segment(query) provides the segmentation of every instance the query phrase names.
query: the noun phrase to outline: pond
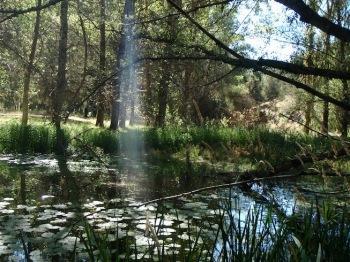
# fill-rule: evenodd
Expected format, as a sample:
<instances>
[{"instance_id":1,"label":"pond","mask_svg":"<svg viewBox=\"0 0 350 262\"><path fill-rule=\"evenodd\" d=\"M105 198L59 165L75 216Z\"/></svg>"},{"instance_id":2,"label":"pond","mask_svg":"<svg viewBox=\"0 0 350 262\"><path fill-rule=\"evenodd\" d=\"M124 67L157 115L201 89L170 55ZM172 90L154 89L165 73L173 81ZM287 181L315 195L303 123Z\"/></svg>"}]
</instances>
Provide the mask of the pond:
<instances>
[{"instance_id":1,"label":"pond","mask_svg":"<svg viewBox=\"0 0 350 262\"><path fill-rule=\"evenodd\" d=\"M244 221L254 207L267 205L264 200L273 198L281 210L275 210L276 213L283 211L286 215L309 206L317 199L327 198L342 207L350 195L345 188L344 178L325 178L307 177L253 184L248 190L244 187L237 187L208 191L170 201L142 206L138 206L143 202L211 185L216 185L226 182L224 177L216 175L211 169L204 165L189 166L180 161L158 161L145 157L143 161L116 157L102 160L102 163L88 160L73 160L57 159L49 155L25 156L1 155L0 163L0 260L23 261L29 255L32 261L62 261L73 258L78 261L87 261L89 256L82 237L87 237L89 225L97 232L103 232L108 243L118 243L124 247L118 250L117 257L124 258L126 252L131 252L137 245L137 253L133 254L134 258L150 259L149 251L150 247L170 256L183 253L191 249L191 242L205 243L216 240L219 220L223 218L222 207L229 207L231 213L239 220ZM217 244L212 254L219 253L223 247ZM202 250L202 258L208 250Z\"/></svg>"}]
</instances>

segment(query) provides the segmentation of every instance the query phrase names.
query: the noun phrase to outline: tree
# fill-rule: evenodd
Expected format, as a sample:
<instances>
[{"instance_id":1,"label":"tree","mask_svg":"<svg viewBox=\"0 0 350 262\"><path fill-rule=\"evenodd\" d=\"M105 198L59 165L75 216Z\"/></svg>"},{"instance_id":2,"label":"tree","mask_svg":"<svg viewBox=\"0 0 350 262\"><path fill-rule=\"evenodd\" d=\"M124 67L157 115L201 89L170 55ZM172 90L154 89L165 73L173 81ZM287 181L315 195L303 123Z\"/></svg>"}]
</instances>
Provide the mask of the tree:
<instances>
[{"instance_id":1,"label":"tree","mask_svg":"<svg viewBox=\"0 0 350 262\"><path fill-rule=\"evenodd\" d=\"M31 76L33 69L34 61L37 48L37 43L39 36L40 25L41 19L41 13L40 8L36 11L36 17L32 43L31 48L31 50L29 58L29 62L26 69L24 80L23 94L22 107L22 125L27 125L28 121L29 105L29 92ZM39 0L37 2L37 6L40 7L42 3L42 2L43 1Z\"/></svg>"},{"instance_id":2,"label":"tree","mask_svg":"<svg viewBox=\"0 0 350 262\"><path fill-rule=\"evenodd\" d=\"M105 70L106 72L106 23L105 25L106 17L106 1L104 0L100 0L100 22L99 26L100 32L100 47L99 68L100 69L99 76L99 80L101 81L106 75ZM96 126L104 127L105 102L104 89L104 88L100 88L97 95L98 96L97 101L97 105Z\"/></svg>"},{"instance_id":3,"label":"tree","mask_svg":"<svg viewBox=\"0 0 350 262\"><path fill-rule=\"evenodd\" d=\"M123 127L123 124L125 124L125 119L121 119L123 116L123 109L125 109L121 103L121 91L123 68L124 63L125 65L124 56L125 56L126 40L125 28L128 21L128 16L135 10L133 9L134 5L133 0L126 0L125 2L123 14L122 18L122 22L121 33L116 53L116 75L113 84L112 102L110 130L117 130L119 126ZM124 123L120 125L120 121Z\"/></svg>"},{"instance_id":4,"label":"tree","mask_svg":"<svg viewBox=\"0 0 350 262\"><path fill-rule=\"evenodd\" d=\"M68 30L68 0L64 0L61 2L60 15L60 29L59 48L58 61L57 82L53 97L53 122L55 126L56 130L56 149L58 154L65 154L65 144L63 130L61 129L62 111L67 85L66 73L67 57Z\"/></svg>"},{"instance_id":5,"label":"tree","mask_svg":"<svg viewBox=\"0 0 350 262\"><path fill-rule=\"evenodd\" d=\"M346 49L348 48L348 44L344 41L339 39L338 43L338 47L339 53L338 51L339 60L342 62L339 64L339 68L343 70L345 69L349 70L348 64L348 60L346 56ZM350 115L349 110L341 110L340 119L340 129L342 137L347 137L348 135L348 131L349 121ZM347 7L345 1L343 2L339 1L335 6L338 25L342 25L342 21L344 18L345 12ZM347 80L343 80L341 81L342 87L341 94L342 98L345 102L350 103L350 89Z\"/></svg>"},{"instance_id":6,"label":"tree","mask_svg":"<svg viewBox=\"0 0 350 262\"><path fill-rule=\"evenodd\" d=\"M324 133L328 133L329 129L329 103L325 100L323 107L322 123L321 130ZM326 18L328 19L332 18L333 14L333 9L334 1L332 0L327 0L326 3L327 8L326 13ZM324 34L324 51L327 55L331 50L330 49L330 35L325 33ZM324 68L331 68L330 64L331 62L328 56L325 56L323 60L324 60ZM325 92L328 96L329 94L329 80L325 78Z\"/></svg>"}]
</instances>

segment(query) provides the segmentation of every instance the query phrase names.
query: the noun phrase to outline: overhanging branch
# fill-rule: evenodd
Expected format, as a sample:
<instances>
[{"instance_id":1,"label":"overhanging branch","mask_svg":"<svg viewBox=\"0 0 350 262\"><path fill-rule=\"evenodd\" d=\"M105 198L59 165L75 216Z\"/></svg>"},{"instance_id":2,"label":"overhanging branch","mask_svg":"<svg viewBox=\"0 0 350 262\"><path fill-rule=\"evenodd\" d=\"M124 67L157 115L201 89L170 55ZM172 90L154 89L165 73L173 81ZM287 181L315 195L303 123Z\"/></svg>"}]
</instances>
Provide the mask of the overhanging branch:
<instances>
[{"instance_id":1,"label":"overhanging branch","mask_svg":"<svg viewBox=\"0 0 350 262\"><path fill-rule=\"evenodd\" d=\"M213 40L218 47L224 50L231 55L235 57L235 60L227 55L226 58L223 59L234 65L239 66L245 68L250 68L268 75L285 82L295 86L295 87L303 90L320 98L325 101L329 102L342 108L350 112L350 104L343 101L338 100L328 95L318 91L314 88L302 83L295 80L282 75L271 71L265 68L258 64L256 60L247 59L235 51L230 48L220 40L210 33L204 28L172 0L167 0L175 9L185 17L201 31L212 40Z\"/></svg>"},{"instance_id":2,"label":"overhanging branch","mask_svg":"<svg viewBox=\"0 0 350 262\"><path fill-rule=\"evenodd\" d=\"M332 35L346 42L350 42L350 30L346 28L336 24L326 18L321 16L311 8L305 4L303 0L274 0L291 9L297 13L300 17L301 21L312 25L318 28L327 34Z\"/></svg>"},{"instance_id":3,"label":"overhanging branch","mask_svg":"<svg viewBox=\"0 0 350 262\"><path fill-rule=\"evenodd\" d=\"M38 6L34 6L24 9L8 9L0 8L0 14L7 14L9 15L2 19L1 18L0 23L13 18L27 13L39 11L50 7L62 1L63 0L51 0L45 4Z\"/></svg>"},{"instance_id":4,"label":"overhanging branch","mask_svg":"<svg viewBox=\"0 0 350 262\"><path fill-rule=\"evenodd\" d=\"M315 67L309 67L302 65L278 60L264 59L255 60L242 57L241 60L243 60L246 65L254 64L257 66L262 66L282 70L289 73L300 75L310 75L338 79L346 80L350 80L350 72L337 70L326 69ZM167 38L161 37L155 37L145 34L140 33L136 36L141 39L144 39L159 43L168 43L184 48L188 49L189 48L193 49L198 50L204 53L210 52L202 46L198 45L187 45L180 43L175 42ZM210 54L211 55L215 54L212 51Z\"/></svg>"}]
</instances>

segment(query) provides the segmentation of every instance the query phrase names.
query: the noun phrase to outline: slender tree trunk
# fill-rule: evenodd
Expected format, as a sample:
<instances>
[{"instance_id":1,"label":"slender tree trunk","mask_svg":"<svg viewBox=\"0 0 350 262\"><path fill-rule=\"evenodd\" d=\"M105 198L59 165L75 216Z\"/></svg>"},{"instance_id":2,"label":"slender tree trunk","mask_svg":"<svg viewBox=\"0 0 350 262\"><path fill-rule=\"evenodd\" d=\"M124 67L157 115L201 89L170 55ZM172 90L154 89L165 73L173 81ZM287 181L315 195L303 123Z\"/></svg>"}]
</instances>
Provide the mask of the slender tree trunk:
<instances>
[{"instance_id":1,"label":"slender tree trunk","mask_svg":"<svg viewBox=\"0 0 350 262\"><path fill-rule=\"evenodd\" d=\"M310 24L307 28L306 35L306 39L308 46L306 61L305 60L306 66L313 66L313 59L312 55L314 43L314 37L315 33L311 25L310 27ZM308 135L310 130L305 127L309 127L311 124L313 108L314 108L314 96L312 95L308 97L306 101L305 120L305 125L304 132ZM312 76L308 76L306 82L310 83L314 82L314 78Z\"/></svg>"},{"instance_id":2,"label":"slender tree trunk","mask_svg":"<svg viewBox=\"0 0 350 262\"><path fill-rule=\"evenodd\" d=\"M64 154L66 148L65 144L63 131L61 127L62 109L65 97L65 92L67 85L66 75L67 53L68 31L68 0L64 0L61 2L60 17L60 22L61 26L60 30L59 49L58 63L57 84L54 92L53 101L53 120L56 130L56 150L58 154Z\"/></svg>"},{"instance_id":3,"label":"slender tree trunk","mask_svg":"<svg viewBox=\"0 0 350 262\"><path fill-rule=\"evenodd\" d=\"M88 53L88 37L85 25L84 20L81 13L81 0L77 0L76 2L77 6L77 12L81 29L82 31L84 50L83 70L81 79L79 85L74 94L71 98L70 96L70 101L66 101L71 103L70 104L69 108L73 108L75 107L76 99L78 98L81 91L84 87L86 81L87 73ZM69 117L70 112L68 112L68 113L69 114L65 115L65 119ZM84 117L87 117L85 115L84 113Z\"/></svg>"},{"instance_id":4,"label":"slender tree trunk","mask_svg":"<svg viewBox=\"0 0 350 262\"><path fill-rule=\"evenodd\" d=\"M131 109L130 114L130 120L129 125L132 126L135 124L135 100L133 97L131 101L131 106L129 107L131 107L130 111Z\"/></svg>"},{"instance_id":5,"label":"slender tree trunk","mask_svg":"<svg viewBox=\"0 0 350 262\"><path fill-rule=\"evenodd\" d=\"M191 85L191 79L193 68L191 64L187 66L186 67L184 75L184 79L183 88L184 88L183 99L184 103L183 104L183 117L188 125L191 120L191 103L192 98Z\"/></svg>"},{"instance_id":6,"label":"slender tree trunk","mask_svg":"<svg viewBox=\"0 0 350 262\"><path fill-rule=\"evenodd\" d=\"M328 133L329 131L329 102L325 101L324 100L323 110L322 125L321 129L322 133ZM333 16L333 14L334 0L327 0L326 3L327 8L327 12L326 17L331 20ZM325 35L325 52L327 55L330 51L330 35L326 34ZM326 79L325 86L325 94L329 96L329 79ZM330 68L330 59L328 59L328 56L325 56L325 67L323 68Z\"/></svg>"},{"instance_id":7,"label":"slender tree trunk","mask_svg":"<svg viewBox=\"0 0 350 262\"><path fill-rule=\"evenodd\" d=\"M31 76L37 47L37 42L39 37L39 33L41 20L41 13L39 9L36 13L36 18L33 36L33 42L32 40L31 50L29 58L29 62L25 73L24 86L23 92L22 111L22 125L26 125L28 124L29 104L29 92ZM38 6L41 6L42 1L38 0L37 3Z\"/></svg>"},{"instance_id":8,"label":"slender tree trunk","mask_svg":"<svg viewBox=\"0 0 350 262\"><path fill-rule=\"evenodd\" d=\"M105 77L106 63L106 32L105 28L106 10L106 4L105 0L100 0L100 79L103 79ZM98 96L97 107L96 126L104 127L104 118L105 110L104 106L105 102L104 92L104 88L100 88L99 91Z\"/></svg>"},{"instance_id":9,"label":"slender tree trunk","mask_svg":"<svg viewBox=\"0 0 350 262\"><path fill-rule=\"evenodd\" d=\"M350 118L350 116L349 111L345 110L342 110L341 123L341 133L342 137L346 138L348 135L348 129ZM350 101L350 92L348 82L345 80L342 81L343 89L343 95L344 101L349 103Z\"/></svg>"},{"instance_id":10,"label":"slender tree trunk","mask_svg":"<svg viewBox=\"0 0 350 262\"><path fill-rule=\"evenodd\" d=\"M322 125L321 129L322 133L328 133L329 129L329 102L325 101L324 100L323 108L322 121ZM330 50L330 36L328 35L326 35L325 44L325 53L329 54L328 53ZM329 95L329 81L330 80L326 79L325 86L325 91L324 91L326 95ZM328 58L325 58L326 65L325 68L329 68L330 66L329 64L330 62Z\"/></svg>"},{"instance_id":11,"label":"slender tree trunk","mask_svg":"<svg viewBox=\"0 0 350 262\"><path fill-rule=\"evenodd\" d=\"M160 88L158 92L158 113L157 113L155 125L158 127L163 127L165 124L166 110L168 102L169 81L169 77L170 75L166 68L168 68L168 63L164 62L161 79L159 85L160 83Z\"/></svg>"},{"instance_id":12,"label":"slender tree trunk","mask_svg":"<svg viewBox=\"0 0 350 262\"><path fill-rule=\"evenodd\" d=\"M309 97L306 102L305 117L305 123L304 132L307 134L309 134L310 130L308 127L310 127L312 118L312 114L314 107L314 96L309 96Z\"/></svg>"},{"instance_id":13,"label":"slender tree trunk","mask_svg":"<svg viewBox=\"0 0 350 262\"><path fill-rule=\"evenodd\" d=\"M321 129L322 133L326 133L327 134L329 130L329 102L327 102L325 101L323 106L322 123L322 127ZM329 86L327 83L325 93L329 94Z\"/></svg>"},{"instance_id":14,"label":"slender tree trunk","mask_svg":"<svg viewBox=\"0 0 350 262\"><path fill-rule=\"evenodd\" d=\"M348 136L348 128L350 120L350 112L346 110L342 109L341 108L340 121L341 136L345 138ZM342 63L340 65L340 69L343 70L347 70L348 68L346 58L346 48L347 43L344 43L346 42L340 40L339 47L339 58ZM344 102L350 102L350 91L348 83L348 81L344 80L342 80L342 98ZM341 26L342 16L342 9L344 8L342 5L343 2L337 2L336 9L337 7L336 13L337 11L337 24Z\"/></svg>"},{"instance_id":15,"label":"slender tree trunk","mask_svg":"<svg viewBox=\"0 0 350 262\"><path fill-rule=\"evenodd\" d=\"M202 126L204 123L204 119L202 115L199 107L197 101L193 98L192 100L194 107L196 111L197 116L199 124Z\"/></svg>"},{"instance_id":16,"label":"slender tree trunk","mask_svg":"<svg viewBox=\"0 0 350 262\"><path fill-rule=\"evenodd\" d=\"M144 92L144 97L146 97L148 101L148 99L153 96L152 95L153 91L151 87L151 82L150 65L147 61L144 66L144 72L142 75L142 84L141 86ZM147 107L145 111L149 114L146 115L146 125L150 125L154 124L152 116L154 115L152 110L148 107L149 105L150 107L151 103L147 102L144 104L148 105Z\"/></svg>"},{"instance_id":17,"label":"slender tree trunk","mask_svg":"<svg viewBox=\"0 0 350 262\"><path fill-rule=\"evenodd\" d=\"M350 118L349 120L350 116L349 111L341 109L340 125L341 133L342 137L347 137L348 135L348 129ZM349 88L348 81L344 80L342 80L342 96L344 101L346 102L350 102L350 90ZM345 43L344 41L340 41L340 57L341 61L344 61L344 65L343 63L342 68L343 70L345 66L346 68L345 57Z\"/></svg>"}]
</instances>

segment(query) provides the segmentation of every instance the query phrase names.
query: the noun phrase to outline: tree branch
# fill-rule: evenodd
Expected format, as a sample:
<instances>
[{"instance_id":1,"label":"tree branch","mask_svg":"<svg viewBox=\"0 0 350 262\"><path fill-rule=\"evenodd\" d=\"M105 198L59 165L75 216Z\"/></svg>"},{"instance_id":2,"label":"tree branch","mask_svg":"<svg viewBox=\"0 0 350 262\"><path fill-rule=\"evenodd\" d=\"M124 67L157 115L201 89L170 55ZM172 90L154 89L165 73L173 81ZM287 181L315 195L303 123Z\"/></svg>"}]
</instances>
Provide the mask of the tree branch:
<instances>
[{"instance_id":1,"label":"tree branch","mask_svg":"<svg viewBox=\"0 0 350 262\"><path fill-rule=\"evenodd\" d=\"M244 185L250 183L254 183L269 180L292 178L299 176L297 175L279 175L277 176L270 176L251 179L246 180L237 182L223 184L205 187L197 189L192 191L179 194L155 199L145 202L138 204L128 206L131 207L135 207L137 208L151 204L156 203L172 200L191 195L206 191L213 190L230 187Z\"/></svg>"},{"instance_id":2,"label":"tree branch","mask_svg":"<svg viewBox=\"0 0 350 262\"><path fill-rule=\"evenodd\" d=\"M0 8L0 14L9 14L9 15L1 20L0 19L0 23L13 18L27 13L39 11L50 7L62 1L63 0L50 0L50 1L43 5L38 6L34 6L24 9L8 9Z\"/></svg>"},{"instance_id":3,"label":"tree branch","mask_svg":"<svg viewBox=\"0 0 350 262\"><path fill-rule=\"evenodd\" d=\"M295 11L300 17L301 21L312 25L318 28L327 34L332 35L346 42L350 42L350 30L346 28L336 24L326 18L321 16L311 8L302 1L304 0L274 0L277 2Z\"/></svg>"},{"instance_id":4,"label":"tree branch","mask_svg":"<svg viewBox=\"0 0 350 262\"><path fill-rule=\"evenodd\" d=\"M324 77L329 78L342 79L346 80L350 80L350 72L342 71L313 67L309 67L302 65L295 64L287 62L275 60L265 59L260 59L255 62L259 65L262 66L270 67L286 71L286 72L295 74L300 75L311 75Z\"/></svg>"},{"instance_id":5,"label":"tree branch","mask_svg":"<svg viewBox=\"0 0 350 262\"><path fill-rule=\"evenodd\" d=\"M343 101L338 100L311 87L295 80L269 70L264 68L258 63L259 61L248 59L244 57L229 47L220 40L210 33L204 28L172 0L166 0L185 17L201 31L212 40L214 41L217 46L236 58L236 59L232 58L227 55L224 57L221 56L226 62L236 66L253 69L295 86L295 87L303 90L320 98L325 101L329 102L342 108L346 110L350 111L350 104Z\"/></svg>"},{"instance_id":6,"label":"tree branch","mask_svg":"<svg viewBox=\"0 0 350 262\"><path fill-rule=\"evenodd\" d=\"M311 75L329 78L348 80L350 80L350 72L344 71L326 69L315 67L308 67L303 65L295 64L283 61L267 59L263 59L255 60L242 57L241 59L245 61L248 64L255 64L258 66L264 66L272 68L279 69L285 71L289 73L300 75ZM141 33L136 37L156 42L171 43L176 45L180 47L197 49L205 52L203 53L209 52L204 47L197 45L184 45L180 43L177 43L169 39L161 37L154 37Z\"/></svg>"},{"instance_id":7,"label":"tree branch","mask_svg":"<svg viewBox=\"0 0 350 262\"><path fill-rule=\"evenodd\" d=\"M201 9L205 9L206 8L215 6L228 4L234 1L235 0L224 0L222 1L214 2L201 5L200 5L188 10L186 10L184 11L188 13L192 13L196 12ZM140 18L137 22L136 20L134 24L144 24L156 22L167 18L180 15L180 13L176 12L178 13L171 13L160 16L154 18L148 19ZM236 2L236 8L241 2L240 0L237 4Z\"/></svg>"}]
</instances>

